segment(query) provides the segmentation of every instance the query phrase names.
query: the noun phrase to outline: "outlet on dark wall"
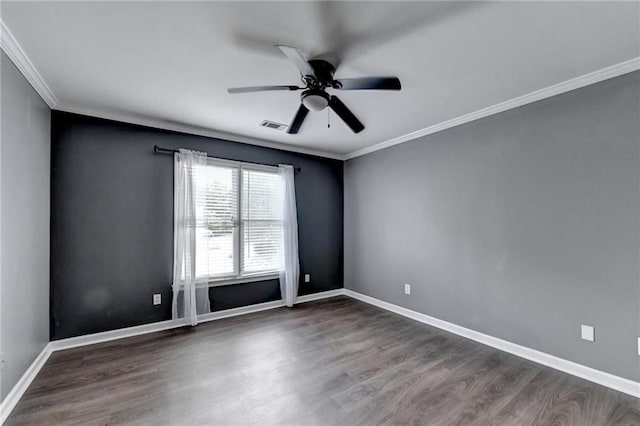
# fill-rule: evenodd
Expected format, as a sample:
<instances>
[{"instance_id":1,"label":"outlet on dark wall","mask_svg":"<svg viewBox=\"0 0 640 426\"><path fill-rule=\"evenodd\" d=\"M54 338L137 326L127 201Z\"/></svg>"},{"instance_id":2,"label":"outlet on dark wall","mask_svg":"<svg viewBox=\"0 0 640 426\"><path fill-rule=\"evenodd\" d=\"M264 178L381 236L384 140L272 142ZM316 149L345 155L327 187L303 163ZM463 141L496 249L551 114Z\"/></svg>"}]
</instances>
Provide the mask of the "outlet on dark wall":
<instances>
[{"instance_id":1,"label":"outlet on dark wall","mask_svg":"<svg viewBox=\"0 0 640 426\"><path fill-rule=\"evenodd\" d=\"M298 213L300 261L302 271L313 273L314 280L308 284L300 279L300 295L343 287L343 165L341 161L221 140L166 131L79 115L52 111L51 283L51 339L58 339L171 319L173 235L173 158L169 155L154 154L153 147L196 149L217 157L268 164L284 163L302 167L302 171L296 174L296 193ZM280 299L278 280L210 288L212 310L220 310ZM154 307L152 300L153 293L162 293L162 304Z\"/></svg>"}]
</instances>

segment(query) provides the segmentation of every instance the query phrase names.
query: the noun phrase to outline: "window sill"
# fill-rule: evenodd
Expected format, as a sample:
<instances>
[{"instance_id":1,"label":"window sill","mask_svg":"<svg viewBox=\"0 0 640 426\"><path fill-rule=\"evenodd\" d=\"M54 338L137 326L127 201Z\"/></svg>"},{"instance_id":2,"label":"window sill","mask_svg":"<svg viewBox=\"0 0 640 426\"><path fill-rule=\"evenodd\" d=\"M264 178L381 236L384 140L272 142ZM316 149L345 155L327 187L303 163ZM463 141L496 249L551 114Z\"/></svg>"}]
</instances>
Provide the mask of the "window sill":
<instances>
[{"instance_id":1,"label":"window sill","mask_svg":"<svg viewBox=\"0 0 640 426\"><path fill-rule=\"evenodd\" d=\"M228 285L245 283L263 281L275 279L279 279L279 274L276 272L273 273L252 275L235 278L226 278L215 280L209 281L208 283L204 283L198 284L198 286L209 287L225 286Z\"/></svg>"},{"instance_id":2,"label":"window sill","mask_svg":"<svg viewBox=\"0 0 640 426\"><path fill-rule=\"evenodd\" d=\"M223 286L245 283L271 280L275 279L279 279L279 272L270 272L272 273L258 274L245 276L241 277L227 278L223 278L207 281L200 281L196 282L196 288L203 288ZM179 285L179 289L182 289L183 285ZM176 287L172 285L173 289Z\"/></svg>"}]
</instances>

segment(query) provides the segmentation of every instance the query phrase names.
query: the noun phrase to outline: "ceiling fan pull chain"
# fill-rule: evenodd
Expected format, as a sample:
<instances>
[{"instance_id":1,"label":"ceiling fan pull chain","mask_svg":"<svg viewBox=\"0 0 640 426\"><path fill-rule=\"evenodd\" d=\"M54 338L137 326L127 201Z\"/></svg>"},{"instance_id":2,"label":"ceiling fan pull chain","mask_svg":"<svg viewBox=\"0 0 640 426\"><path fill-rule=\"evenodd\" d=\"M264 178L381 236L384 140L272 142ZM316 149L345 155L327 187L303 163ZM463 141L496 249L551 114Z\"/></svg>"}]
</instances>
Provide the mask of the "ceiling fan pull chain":
<instances>
[{"instance_id":1,"label":"ceiling fan pull chain","mask_svg":"<svg viewBox=\"0 0 640 426\"><path fill-rule=\"evenodd\" d=\"M330 117L330 110L334 111L340 120L350 128L353 133L360 133L365 127L343 102L336 96L327 93L327 89L346 90L401 90L400 80L394 76L376 76L338 79L334 79L335 66L325 60L317 59L309 60L301 50L292 46L276 45L297 69L302 86L286 85L255 86L247 87L235 87L226 89L230 94L271 91L295 91L302 90L300 101L297 111L286 132L293 135L298 133L309 111L320 112L327 107L327 128L331 128Z\"/></svg>"}]
</instances>

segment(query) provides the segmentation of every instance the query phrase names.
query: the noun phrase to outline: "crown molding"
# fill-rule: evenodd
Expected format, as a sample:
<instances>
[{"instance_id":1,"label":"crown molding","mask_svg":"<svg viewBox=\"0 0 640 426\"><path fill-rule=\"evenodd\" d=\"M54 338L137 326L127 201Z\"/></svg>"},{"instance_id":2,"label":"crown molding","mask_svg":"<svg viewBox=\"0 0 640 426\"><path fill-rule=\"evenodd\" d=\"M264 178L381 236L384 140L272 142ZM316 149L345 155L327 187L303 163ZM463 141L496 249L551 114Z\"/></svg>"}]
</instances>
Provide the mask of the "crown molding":
<instances>
[{"instance_id":1,"label":"crown molding","mask_svg":"<svg viewBox=\"0 0 640 426\"><path fill-rule=\"evenodd\" d=\"M34 89L51 109L54 109L58 103L58 100L52 91L20 45L3 21L0 18L0 46L3 50L24 76Z\"/></svg>"},{"instance_id":2,"label":"crown molding","mask_svg":"<svg viewBox=\"0 0 640 426\"><path fill-rule=\"evenodd\" d=\"M347 154L340 154L282 143L272 142L185 124L174 123L167 120L158 119L126 113L116 113L62 104L53 109L146 126L185 133L229 140L237 142L311 155L345 161L396 145L503 112L613 78L632 72L640 70L640 56L544 88L513 98L479 110L414 131Z\"/></svg>"},{"instance_id":3,"label":"crown molding","mask_svg":"<svg viewBox=\"0 0 640 426\"><path fill-rule=\"evenodd\" d=\"M45 102L53 110L57 110L145 126L184 133L223 139L231 141L321 157L339 160L345 160L343 155L310 148L302 147L283 143L273 142L186 124L172 122L168 120L158 119L130 113L114 112L64 103L60 102L4 22L0 18L0 46L22 74Z\"/></svg>"},{"instance_id":4,"label":"crown molding","mask_svg":"<svg viewBox=\"0 0 640 426\"><path fill-rule=\"evenodd\" d=\"M187 124L179 123L168 120L148 117L133 113L115 112L64 103L60 102L19 44L4 22L0 18L0 46L36 91L52 110L57 110L161 129L227 140L242 143L338 160L345 161L393 146L522 106L632 72L640 70L640 56L635 58L543 88L455 118L438 123L346 154L342 154L259 139Z\"/></svg>"},{"instance_id":5,"label":"crown molding","mask_svg":"<svg viewBox=\"0 0 640 426\"><path fill-rule=\"evenodd\" d=\"M320 150L282 143L268 141L244 136L237 134L219 131L207 128L139 115L132 113L109 111L97 108L91 108L60 102L54 109L59 111L72 113L138 125L164 130L213 138L222 139L233 142L241 143L315 156L339 160L345 160L343 155Z\"/></svg>"},{"instance_id":6,"label":"crown molding","mask_svg":"<svg viewBox=\"0 0 640 426\"><path fill-rule=\"evenodd\" d=\"M589 73L529 93L470 113L417 130L347 154L343 156L344 160L348 160L435 133L509 110L590 85L632 72L640 70L640 56L632 59Z\"/></svg>"}]
</instances>

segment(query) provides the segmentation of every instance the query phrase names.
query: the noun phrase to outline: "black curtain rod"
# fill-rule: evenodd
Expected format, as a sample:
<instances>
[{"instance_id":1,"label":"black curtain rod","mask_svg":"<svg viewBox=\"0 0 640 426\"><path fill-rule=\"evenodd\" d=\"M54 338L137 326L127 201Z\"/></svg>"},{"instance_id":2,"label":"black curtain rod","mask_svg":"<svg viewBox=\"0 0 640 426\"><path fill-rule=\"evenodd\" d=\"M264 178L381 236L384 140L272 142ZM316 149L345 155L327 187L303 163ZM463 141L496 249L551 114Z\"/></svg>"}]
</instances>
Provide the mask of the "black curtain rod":
<instances>
[{"instance_id":1,"label":"black curtain rod","mask_svg":"<svg viewBox=\"0 0 640 426\"><path fill-rule=\"evenodd\" d=\"M154 152L157 153L166 154L170 154L179 153L179 150L173 149L162 148L156 145L154 147ZM213 158L217 158L225 160L254 164L269 166L277 167L277 165L273 165L254 162L246 161L242 161L231 159L224 158L220 157L211 157ZM297 172L301 172L301 167L294 166L294 170Z\"/></svg>"}]
</instances>

